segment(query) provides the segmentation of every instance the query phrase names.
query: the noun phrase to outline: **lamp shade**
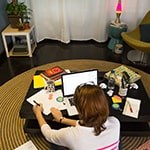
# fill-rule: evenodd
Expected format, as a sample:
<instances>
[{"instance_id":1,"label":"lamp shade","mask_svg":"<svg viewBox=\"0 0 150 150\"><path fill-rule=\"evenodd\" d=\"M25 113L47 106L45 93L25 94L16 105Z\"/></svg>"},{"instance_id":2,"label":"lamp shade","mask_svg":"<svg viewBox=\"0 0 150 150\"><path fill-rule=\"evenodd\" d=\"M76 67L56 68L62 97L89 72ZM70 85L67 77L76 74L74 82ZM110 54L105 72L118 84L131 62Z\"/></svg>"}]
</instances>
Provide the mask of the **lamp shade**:
<instances>
[{"instance_id":1,"label":"lamp shade","mask_svg":"<svg viewBox=\"0 0 150 150\"><path fill-rule=\"evenodd\" d=\"M121 0L118 0L118 2L116 8L116 13L121 13L122 11L122 5Z\"/></svg>"}]
</instances>

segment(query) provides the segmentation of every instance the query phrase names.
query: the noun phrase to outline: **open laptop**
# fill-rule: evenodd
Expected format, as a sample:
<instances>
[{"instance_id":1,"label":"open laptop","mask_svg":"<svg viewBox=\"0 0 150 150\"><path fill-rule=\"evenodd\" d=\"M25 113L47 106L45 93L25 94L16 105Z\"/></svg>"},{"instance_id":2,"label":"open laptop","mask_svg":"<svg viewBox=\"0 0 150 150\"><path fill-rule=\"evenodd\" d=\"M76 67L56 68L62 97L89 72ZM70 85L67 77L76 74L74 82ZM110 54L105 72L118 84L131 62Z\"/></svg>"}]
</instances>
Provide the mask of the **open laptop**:
<instances>
[{"instance_id":1,"label":"open laptop","mask_svg":"<svg viewBox=\"0 0 150 150\"><path fill-rule=\"evenodd\" d=\"M92 82L96 85L98 85L98 70L96 69L92 69L94 70L88 70L72 73L67 74L63 74L61 77L62 81L62 90L64 98L64 101L66 105L68 113L70 116L73 115L77 115L78 113L78 112L74 104L73 97L75 90L78 85L86 83L90 83Z\"/></svg>"}]
</instances>

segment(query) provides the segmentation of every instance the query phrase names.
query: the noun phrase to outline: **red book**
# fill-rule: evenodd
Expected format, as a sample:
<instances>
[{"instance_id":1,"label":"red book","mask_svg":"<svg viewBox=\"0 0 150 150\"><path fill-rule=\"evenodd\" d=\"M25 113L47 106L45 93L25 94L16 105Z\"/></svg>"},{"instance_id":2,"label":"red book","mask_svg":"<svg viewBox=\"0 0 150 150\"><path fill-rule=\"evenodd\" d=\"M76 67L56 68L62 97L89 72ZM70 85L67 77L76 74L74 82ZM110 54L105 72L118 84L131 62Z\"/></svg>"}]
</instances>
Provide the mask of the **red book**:
<instances>
[{"instance_id":1,"label":"red book","mask_svg":"<svg viewBox=\"0 0 150 150\"><path fill-rule=\"evenodd\" d=\"M65 70L58 66L54 66L56 67L50 68L41 73L41 77L42 75L45 79L49 79L56 80L58 79L62 76L60 75L66 73Z\"/></svg>"}]
</instances>

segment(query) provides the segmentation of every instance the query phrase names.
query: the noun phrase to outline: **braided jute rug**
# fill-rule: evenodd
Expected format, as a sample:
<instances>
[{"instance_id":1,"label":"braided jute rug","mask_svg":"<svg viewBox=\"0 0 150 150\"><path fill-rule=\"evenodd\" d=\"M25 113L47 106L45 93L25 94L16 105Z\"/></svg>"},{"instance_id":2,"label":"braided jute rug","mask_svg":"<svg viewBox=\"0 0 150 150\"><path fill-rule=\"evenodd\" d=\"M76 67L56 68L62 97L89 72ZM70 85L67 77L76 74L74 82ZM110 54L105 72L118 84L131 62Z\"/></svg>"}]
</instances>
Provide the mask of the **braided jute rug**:
<instances>
[{"instance_id":1,"label":"braided jute rug","mask_svg":"<svg viewBox=\"0 0 150 150\"><path fill-rule=\"evenodd\" d=\"M21 106L32 80L32 78L36 70L44 70L54 66L58 65L63 68L73 70L80 70L97 68L100 71L108 71L121 65L122 64L108 62L106 61L92 60L83 59L79 60L70 60L62 61L51 63L37 67L36 67L25 72L15 77L4 84L0 87L0 136L1 140L0 145L0 150L12 150L17 147L30 140L34 143L38 150L49 150L49 144L44 138L41 134L35 134L33 135L24 133L23 128L23 126L25 122L25 120L19 117L19 113ZM150 139L150 135L149 137L128 137L126 136L121 138L122 144L122 149L125 150L134 150L140 145L149 139ZM150 75L139 70L128 66L131 69L139 73L142 77L141 79L145 87L147 92L150 97Z\"/></svg>"}]
</instances>

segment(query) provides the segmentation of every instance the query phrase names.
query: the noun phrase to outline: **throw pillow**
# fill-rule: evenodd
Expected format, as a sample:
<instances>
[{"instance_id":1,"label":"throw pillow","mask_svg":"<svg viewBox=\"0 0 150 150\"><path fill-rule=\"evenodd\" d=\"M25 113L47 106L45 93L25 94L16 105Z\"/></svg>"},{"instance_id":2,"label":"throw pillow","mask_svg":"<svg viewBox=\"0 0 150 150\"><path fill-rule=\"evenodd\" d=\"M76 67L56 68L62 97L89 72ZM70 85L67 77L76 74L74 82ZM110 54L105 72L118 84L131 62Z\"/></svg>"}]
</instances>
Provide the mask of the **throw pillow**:
<instances>
[{"instance_id":1,"label":"throw pillow","mask_svg":"<svg viewBox=\"0 0 150 150\"><path fill-rule=\"evenodd\" d=\"M150 42L150 24L140 24L140 29L141 41L148 42Z\"/></svg>"}]
</instances>

